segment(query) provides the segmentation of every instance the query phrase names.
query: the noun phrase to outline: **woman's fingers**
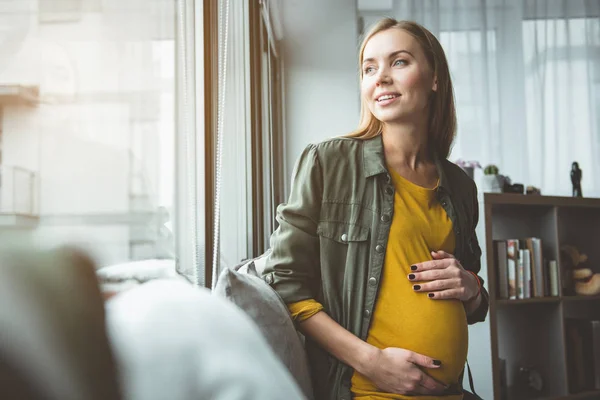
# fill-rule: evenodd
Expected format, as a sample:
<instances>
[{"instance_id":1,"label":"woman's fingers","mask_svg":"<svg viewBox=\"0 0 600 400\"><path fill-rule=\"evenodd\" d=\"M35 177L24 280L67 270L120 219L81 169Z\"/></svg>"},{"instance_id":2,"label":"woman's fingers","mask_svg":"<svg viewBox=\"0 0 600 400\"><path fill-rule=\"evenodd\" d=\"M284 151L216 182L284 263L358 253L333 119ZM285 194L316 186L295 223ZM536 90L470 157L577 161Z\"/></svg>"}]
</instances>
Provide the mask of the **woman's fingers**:
<instances>
[{"instance_id":1,"label":"woman's fingers","mask_svg":"<svg viewBox=\"0 0 600 400\"><path fill-rule=\"evenodd\" d=\"M457 268L454 269L448 268L444 269L439 269L420 272L416 272L408 274L408 279L414 282L421 282L439 280L458 278L460 277L460 270Z\"/></svg>"},{"instance_id":2,"label":"woman's fingers","mask_svg":"<svg viewBox=\"0 0 600 400\"><path fill-rule=\"evenodd\" d=\"M415 388L414 392L417 394L427 395L436 394L441 394L445 391L447 387L427 374L423 373L420 381L418 386Z\"/></svg>"},{"instance_id":3,"label":"woman's fingers","mask_svg":"<svg viewBox=\"0 0 600 400\"><path fill-rule=\"evenodd\" d=\"M411 271L407 277L413 283L413 290L426 293L431 299L457 299L462 301L466 301L471 298L478 283L473 281L472 274L465 270L457 259L451 254L440 250L431 252L433 260L415 264L411 266Z\"/></svg>"},{"instance_id":4,"label":"woman's fingers","mask_svg":"<svg viewBox=\"0 0 600 400\"><path fill-rule=\"evenodd\" d=\"M443 269L448 267L456 262L455 259L445 258L446 259L431 260L420 263L415 264L410 267L411 271L415 272L437 269Z\"/></svg>"},{"instance_id":5,"label":"woman's fingers","mask_svg":"<svg viewBox=\"0 0 600 400\"><path fill-rule=\"evenodd\" d=\"M452 258L456 258L453 255L442 250L437 250L439 251L431 251L431 254L434 259Z\"/></svg>"},{"instance_id":6,"label":"woman's fingers","mask_svg":"<svg viewBox=\"0 0 600 400\"><path fill-rule=\"evenodd\" d=\"M434 281L424 282L420 282L413 285L413 290L419 292L430 292L446 290L457 289L461 287L459 280L455 279L439 279Z\"/></svg>"},{"instance_id":7,"label":"woman's fingers","mask_svg":"<svg viewBox=\"0 0 600 400\"><path fill-rule=\"evenodd\" d=\"M460 300L465 297L465 288L458 288L456 289L451 289L439 291L431 292L427 293L428 297L433 300L442 300L453 299Z\"/></svg>"}]
</instances>

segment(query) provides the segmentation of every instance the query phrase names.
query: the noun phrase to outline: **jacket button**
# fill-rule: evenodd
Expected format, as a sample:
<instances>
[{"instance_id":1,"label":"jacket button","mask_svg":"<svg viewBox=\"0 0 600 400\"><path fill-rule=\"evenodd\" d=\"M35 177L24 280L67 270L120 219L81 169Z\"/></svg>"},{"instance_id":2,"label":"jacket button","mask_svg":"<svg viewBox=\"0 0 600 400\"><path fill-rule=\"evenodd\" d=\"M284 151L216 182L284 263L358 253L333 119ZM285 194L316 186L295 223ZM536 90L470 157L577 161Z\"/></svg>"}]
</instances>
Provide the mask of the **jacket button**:
<instances>
[{"instance_id":1,"label":"jacket button","mask_svg":"<svg viewBox=\"0 0 600 400\"><path fill-rule=\"evenodd\" d=\"M342 242L346 243L348 240L348 235L345 233L344 232L341 236L341 238L340 238Z\"/></svg>"},{"instance_id":2,"label":"jacket button","mask_svg":"<svg viewBox=\"0 0 600 400\"><path fill-rule=\"evenodd\" d=\"M386 174L385 177L386 183L390 183L391 181L391 176L388 174Z\"/></svg>"},{"instance_id":3,"label":"jacket button","mask_svg":"<svg viewBox=\"0 0 600 400\"><path fill-rule=\"evenodd\" d=\"M364 311L364 315L365 317L369 317L370 315L370 310L366 309Z\"/></svg>"},{"instance_id":4,"label":"jacket button","mask_svg":"<svg viewBox=\"0 0 600 400\"><path fill-rule=\"evenodd\" d=\"M270 275L267 275L265 279L268 284L272 284L273 282L273 276L269 274Z\"/></svg>"},{"instance_id":5,"label":"jacket button","mask_svg":"<svg viewBox=\"0 0 600 400\"><path fill-rule=\"evenodd\" d=\"M441 202L441 205L444 207L446 207L446 203L447 204L445 200Z\"/></svg>"},{"instance_id":6,"label":"jacket button","mask_svg":"<svg viewBox=\"0 0 600 400\"><path fill-rule=\"evenodd\" d=\"M368 281L369 285L374 286L376 285L377 281L378 280L374 277L370 277Z\"/></svg>"},{"instance_id":7,"label":"jacket button","mask_svg":"<svg viewBox=\"0 0 600 400\"><path fill-rule=\"evenodd\" d=\"M390 215L387 214L383 214L381 217L381 221L384 222L389 222L391 218L390 219Z\"/></svg>"},{"instance_id":8,"label":"jacket button","mask_svg":"<svg viewBox=\"0 0 600 400\"><path fill-rule=\"evenodd\" d=\"M384 250L384 246L380 245L377 245L375 249L378 253L382 253Z\"/></svg>"},{"instance_id":9,"label":"jacket button","mask_svg":"<svg viewBox=\"0 0 600 400\"><path fill-rule=\"evenodd\" d=\"M392 195L394 192L393 188L389 186L385 188L385 193L388 195Z\"/></svg>"}]
</instances>

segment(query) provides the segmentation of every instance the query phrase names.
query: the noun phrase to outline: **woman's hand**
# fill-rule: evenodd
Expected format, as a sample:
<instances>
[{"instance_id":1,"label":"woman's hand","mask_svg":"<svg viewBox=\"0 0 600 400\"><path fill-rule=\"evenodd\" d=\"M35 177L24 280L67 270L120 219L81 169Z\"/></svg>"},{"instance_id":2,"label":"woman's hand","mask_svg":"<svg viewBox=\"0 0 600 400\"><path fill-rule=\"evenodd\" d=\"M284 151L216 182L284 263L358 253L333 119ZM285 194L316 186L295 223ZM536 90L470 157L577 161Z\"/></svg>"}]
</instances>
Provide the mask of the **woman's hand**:
<instances>
[{"instance_id":1,"label":"woman's hand","mask_svg":"<svg viewBox=\"0 0 600 400\"><path fill-rule=\"evenodd\" d=\"M377 348L373 348L373 352L364 370L359 372L363 374L381 390L389 393L411 395L441 395L447 388L447 386L439 382L424 372L421 368L438 368L442 365L440 361L405 349L391 347L382 350Z\"/></svg>"},{"instance_id":2,"label":"woman's hand","mask_svg":"<svg viewBox=\"0 0 600 400\"><path fill-rule=\"evenodd\" d=\"M431 299L458 299L465 303L470 302L478 297L479 289L479 283L477 278L471 273L465 270L457 259L451 254L441 251L431 252L433 260L420 263L411 266L411 272L408 277L410 281L419 282L412 286L416 292L426 292Z\"/></svg>"}]
</instances>

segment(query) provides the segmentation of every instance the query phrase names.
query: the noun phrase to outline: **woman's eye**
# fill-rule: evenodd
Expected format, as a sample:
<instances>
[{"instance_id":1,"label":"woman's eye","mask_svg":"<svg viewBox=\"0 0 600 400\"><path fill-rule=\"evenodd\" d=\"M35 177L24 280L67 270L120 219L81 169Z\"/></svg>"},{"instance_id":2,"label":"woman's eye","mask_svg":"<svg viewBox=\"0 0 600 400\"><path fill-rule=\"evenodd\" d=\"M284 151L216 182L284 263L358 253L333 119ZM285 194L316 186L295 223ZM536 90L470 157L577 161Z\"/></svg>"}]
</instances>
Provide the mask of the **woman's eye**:
<instances>
[{"instance_id":1,"label":"woman's eye","mask_svg":"<svg viewBox=\"0 0 600 400\"><path fill-rule=\"evenodd\" d=\"M399 59L395 61L393 65L396 66L406 65L406 61L402 59Z\"/></svg>"},{"instance_id":2,"label":"woman's eye","mask_svg":"<svg viewBox=\"0 0 600 400\"><path fill-rule=\"evenodd\" d=\"M364 69L364 73L367 74L371 73L375 70L374 69L373 67L367 67Z\"/></svg>"}]
</instances>

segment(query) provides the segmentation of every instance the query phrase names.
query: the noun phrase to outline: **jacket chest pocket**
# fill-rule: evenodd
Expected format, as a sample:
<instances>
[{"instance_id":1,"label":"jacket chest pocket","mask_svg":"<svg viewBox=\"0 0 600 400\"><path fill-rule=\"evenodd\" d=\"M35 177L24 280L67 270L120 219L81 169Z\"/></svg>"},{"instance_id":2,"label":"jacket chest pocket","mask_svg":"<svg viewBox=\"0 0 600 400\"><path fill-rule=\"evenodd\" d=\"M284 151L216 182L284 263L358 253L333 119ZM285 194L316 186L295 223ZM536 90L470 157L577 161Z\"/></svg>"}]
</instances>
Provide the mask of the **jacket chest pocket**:
<instances>
[{"instance_id":1,"label":"jacket chest pocket","mask_svg":"<svg viewBox=\"0 0 600 400\"><path fill-rule=\"evenodd\" d=\"M317 231L320 238L320 250L321 270L323 287L326 293L333 291L338 293L347 292L353 292L361 289L364 281L364 275L368 271L369 251L369 238L370 228L359 225L336 222L320 222Z\"/></svg>"},{"instance_id":2,"label":"jacket chest pocket","mask_svg":"<svg viewBox=\"0 0 600 400\"><path fill-rule=\"evenodd\" d=\"M355 242L363 242L368 240L369 232L369 228L354 224L339 222L327 221L323 221L318 224L317 234L322 237L333 241L343 245L348 245Z\"/></svg>"}]
</instances>

